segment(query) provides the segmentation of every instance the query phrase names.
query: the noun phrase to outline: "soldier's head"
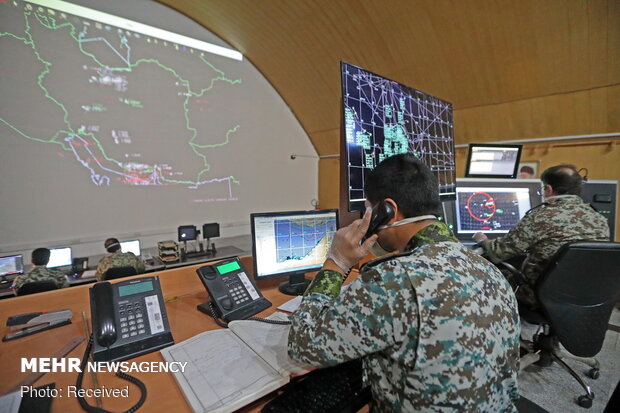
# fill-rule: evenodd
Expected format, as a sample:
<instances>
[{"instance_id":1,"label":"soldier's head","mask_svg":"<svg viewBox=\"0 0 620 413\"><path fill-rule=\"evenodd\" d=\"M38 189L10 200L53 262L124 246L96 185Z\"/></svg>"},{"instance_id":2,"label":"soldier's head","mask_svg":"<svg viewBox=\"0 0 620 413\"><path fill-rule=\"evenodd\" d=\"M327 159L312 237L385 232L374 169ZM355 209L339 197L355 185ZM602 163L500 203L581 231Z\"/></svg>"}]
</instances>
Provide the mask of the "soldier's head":
<instances>
[{"instance_id":1,"label":"soldier's head","mask_svg":"<svg viewBox=\"0 0 620 413\"><path fill-rule=\"evenodd\" d=\"M419 217L427 215L438 215L441 211L437 179L430 169L418 158L410 154L399 154L388 158L383 161L373 170L368 174L365 184L366 206L373 206L382 201L390 203L395 213L393 218L387 223L390 225L407 218ZM380 231L378 240L383 248L397 249L403 247L396 242L394 236L398 236L397 231L405 236L412 235L411 230L415 228L419 229L431 222L425 222L424 224L395 226ZM404 238L400 237L399 242Z\"/></svg>"},{"instance_id":2,"label":"soldier's head","mask_svg":"<svg viewBox=\"0 0 620 413\"><path fill-rule=\"evenodd\" d=\"M112 253L119 251L121 247L119 242L118 239L114 238L109 238L105 240L104 245L105 248L107 252Z\"/></svg>"},{"instance_id":3,"label":"soldier's head","mask_svg":"<svg viewBox=\"0 0 620 413\"><path fill-rule=\"evenodd\" d=\"M548 168L541 174L541 180L544 186L544 194L546 197L558 195L580 195L583 179L579 174L575 166L573 165L562 164Z\"/></svg>"},{"instance_id":4,"label":"soldier's head","mask_svg":"<svg viewBox=\"0 0 620 413\"><path fill-rule=\"evenodd\" d=\"M31 261L33 265L41 266L46 265L49 261L51 253L49 249L45 248L36 248L38 249L33 250L31 256Z\"/></svg>"}]
</instances>

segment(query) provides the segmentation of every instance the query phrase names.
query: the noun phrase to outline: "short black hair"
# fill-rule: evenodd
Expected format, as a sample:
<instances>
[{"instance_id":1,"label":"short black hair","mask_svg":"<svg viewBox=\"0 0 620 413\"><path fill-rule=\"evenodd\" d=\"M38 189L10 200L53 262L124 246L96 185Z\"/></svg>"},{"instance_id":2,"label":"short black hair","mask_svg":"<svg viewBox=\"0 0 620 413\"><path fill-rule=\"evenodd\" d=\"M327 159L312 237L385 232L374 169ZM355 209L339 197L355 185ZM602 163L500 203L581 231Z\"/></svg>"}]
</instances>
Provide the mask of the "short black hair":
<instances>
[{"instance_id":1,"label":"short black hair","mask_svg":"<svg viewBox=\"0 0 620 413\"><path fill-rule=\"evenodd\" d=\"M418 158L410 154L398 154L385 159L374 169L368 174L365 184L366 199L373 205L386 198L392 198L405 218L424 215L439 215L441 211L441 204L439 196L439 188L437 179L430 169Z\"/></svg>"},{"instance_id":2,"label":"short black hair","mask_svg":"<svg viewBox=\"0 0 620 413\"><path fill-rule=\"evenodd\" d=\"M34 265L46 265L49 261L51 253L51 251L47 248L38 248L34 250L33 249L31 256L31 260Z\"/></svg>"},{"instance_id":3,"label":"short black hair","mask_svg":"<svg viewBox=\"0 0 620 413\"><path fill-rule=\"evenodd\" d=\"M116 252L121 248L119 241L117 238L108 238L104 243L104 247L105 247L107 251L111 253Z\"/></svg>"},{"instance_id":4,"label":"short black hair","mask_svg":"<svg viewBox=\"0 0 620 413\"><path fill-rule=\"evenodd\" d=\"M550 185L555 193L559 195L569 194L572 195L580 195L583 179L579 174L575 166L567 164L563 164L548 168L541 174L541 181L546 185Z\"/></svg>"}]
</instances>

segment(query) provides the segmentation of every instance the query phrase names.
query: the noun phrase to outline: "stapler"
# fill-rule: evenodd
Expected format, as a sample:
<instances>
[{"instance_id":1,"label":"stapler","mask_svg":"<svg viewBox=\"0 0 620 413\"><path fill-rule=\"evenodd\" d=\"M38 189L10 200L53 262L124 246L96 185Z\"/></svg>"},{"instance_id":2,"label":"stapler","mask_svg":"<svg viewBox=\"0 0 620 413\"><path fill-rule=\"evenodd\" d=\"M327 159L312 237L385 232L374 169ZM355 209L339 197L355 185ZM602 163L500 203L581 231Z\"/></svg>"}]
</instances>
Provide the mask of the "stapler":
<instances>
[{"instance_id":1,"label":"stapler","mask_svg":"<svg viewBox=\"0 0 620 413\"><path fill-rule=\"evenodd\" d=\"M40 332L46 330L70 324L73 314L71 310L65 309L48 312L39 312L20 314L9 317L6 324L10 329L9 333L1 341L8 341Z\"/></svg>"}]
</instances>

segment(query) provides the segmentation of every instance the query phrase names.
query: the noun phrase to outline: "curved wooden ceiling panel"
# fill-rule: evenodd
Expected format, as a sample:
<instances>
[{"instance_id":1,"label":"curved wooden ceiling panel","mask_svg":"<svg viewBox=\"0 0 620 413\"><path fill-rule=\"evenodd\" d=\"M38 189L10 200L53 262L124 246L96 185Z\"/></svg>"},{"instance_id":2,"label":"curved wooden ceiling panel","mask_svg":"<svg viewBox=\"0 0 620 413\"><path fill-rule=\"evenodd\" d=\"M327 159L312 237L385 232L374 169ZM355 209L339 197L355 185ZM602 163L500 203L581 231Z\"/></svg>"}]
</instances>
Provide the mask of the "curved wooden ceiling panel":
<instances>
[{"instance_id":1,"label":"curved wooden ceiling panel","mask_svg":"<svg viewBox=\"0 0 620 413\"><path fill-rule=\"evenodd\" d=\"M516 0L512 1L384 0L315 0L158 0L194 19L242 52L267 78L290 106L311 138L339 128L340 94L339 61L344 60L452 102L457 109L497 104L530 98L598 88L620 83L620 3L616 0Z\"/></svg>"}]
</instances>

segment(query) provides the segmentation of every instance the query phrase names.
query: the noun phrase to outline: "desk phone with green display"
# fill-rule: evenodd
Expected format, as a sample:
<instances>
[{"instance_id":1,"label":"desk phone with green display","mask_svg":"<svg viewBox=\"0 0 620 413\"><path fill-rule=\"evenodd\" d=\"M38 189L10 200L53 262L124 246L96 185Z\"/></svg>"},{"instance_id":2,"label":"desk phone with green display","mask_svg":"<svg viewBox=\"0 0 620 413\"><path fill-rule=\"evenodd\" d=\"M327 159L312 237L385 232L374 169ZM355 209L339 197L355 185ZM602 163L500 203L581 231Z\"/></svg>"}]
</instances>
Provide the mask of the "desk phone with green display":
<instances>
[{"instance_id":1,"label":"desk phone with green display","mask_svg":"<svg viewBox=\"0 0 620 413\"><path fill-rule=\"evenodd\" d=\"M238 258L234 258L198 268L197 273L210 296L211 301L198 306L199 310L215 317L222 318L226 321L245 319L271 306L270 302L264 298L260 291L248 275L246 270ZM214 306L215 314L211 311Z\"/></svg>"}]
</instances>

